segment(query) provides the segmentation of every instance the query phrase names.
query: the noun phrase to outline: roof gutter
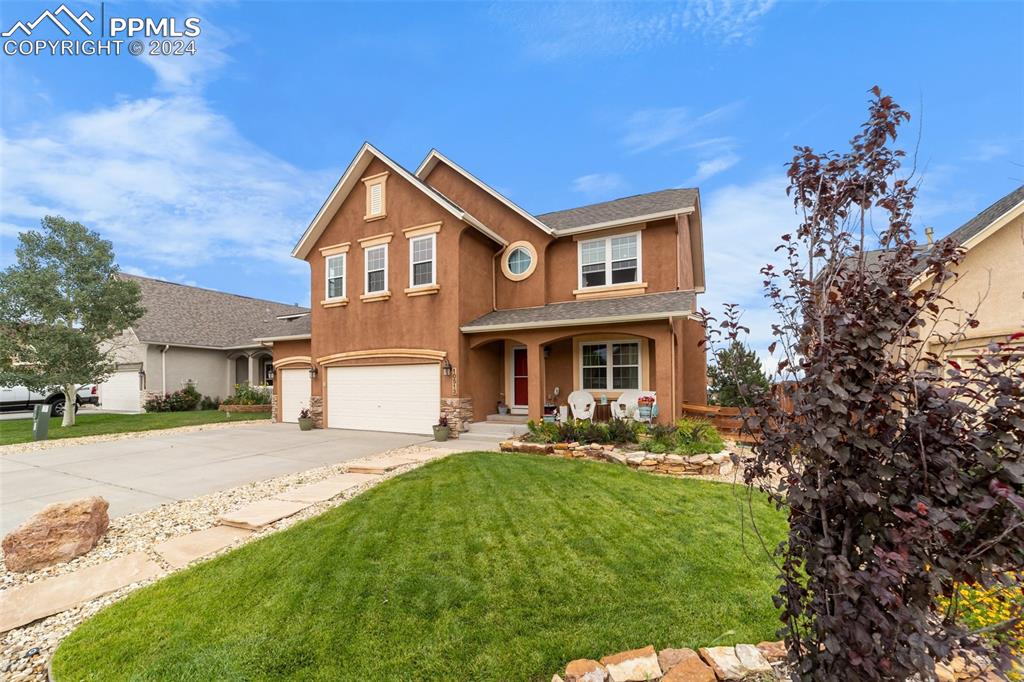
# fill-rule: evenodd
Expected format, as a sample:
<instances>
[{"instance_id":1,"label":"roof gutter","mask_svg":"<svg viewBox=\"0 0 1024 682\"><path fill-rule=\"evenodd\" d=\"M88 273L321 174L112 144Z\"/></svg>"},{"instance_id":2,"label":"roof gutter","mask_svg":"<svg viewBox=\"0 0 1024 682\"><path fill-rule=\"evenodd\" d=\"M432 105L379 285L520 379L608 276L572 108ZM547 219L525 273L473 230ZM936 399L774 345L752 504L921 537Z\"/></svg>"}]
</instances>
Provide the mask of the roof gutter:
<instances>
[{"instance_id":1,"label":"roof gutter","mask_svg":"<svg viewBox=\"0 0 1024 682\"><path fill-rule=\"evenodd\" d=\"M678 215L685 215L692 214L695 210L693 206L686 208L681 208L665 211L609 221L570 228L555 230L555 235L560 237L575 234L606 229L662 219L674 217Z\"/></svg>"},{"instance_id":2,"label":"roof gutter","mask_svg":"<svg viewBox=\"0 0 1024 682\"><path fill-rule=\"evenodd\" d=\"M693 311L685 310L683 311L668 311L664 312L590 318L581 318L545 321L488 325L471 325L461 326L459 330L465 333L480 333L519 330L534 328L573 326L585 326L595 324L622 323L631 322L670 319L676 316L688 316Z\"/></svg>"},{"instance_id":3,"label":"roof gutter","mask_svg":"<svg viewBox=\"0 0 1024 682\"><path fill-rule=\"evenodd\" d=\"M257 345L265 345L266 342L302 340L306 340L311 338L311 334L307 333L308 334L301 334L271 337L263 337L254 339Z\"/></svg>"}]
</instances>

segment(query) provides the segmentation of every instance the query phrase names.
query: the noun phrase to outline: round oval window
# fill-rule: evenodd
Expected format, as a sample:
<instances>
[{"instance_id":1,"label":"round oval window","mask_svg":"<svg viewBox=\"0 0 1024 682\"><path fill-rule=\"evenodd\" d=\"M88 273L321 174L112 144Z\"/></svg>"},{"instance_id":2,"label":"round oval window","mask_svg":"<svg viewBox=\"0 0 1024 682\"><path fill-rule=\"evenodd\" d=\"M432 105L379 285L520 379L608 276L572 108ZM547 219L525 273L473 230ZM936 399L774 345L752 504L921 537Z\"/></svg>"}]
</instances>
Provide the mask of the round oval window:
<instances>
[{"instance_id":1,"label":"round oval window","mask_svg":"<svg viewBox=\"0 0 1024 682\"><path fill-rule=\"evenodd\" d=\"M521 275L526 273L532 263L532 256L526 248L522 247L517 247L508 255L508 267L509 271L516 275Z\"/></svg>"}]
</instances>

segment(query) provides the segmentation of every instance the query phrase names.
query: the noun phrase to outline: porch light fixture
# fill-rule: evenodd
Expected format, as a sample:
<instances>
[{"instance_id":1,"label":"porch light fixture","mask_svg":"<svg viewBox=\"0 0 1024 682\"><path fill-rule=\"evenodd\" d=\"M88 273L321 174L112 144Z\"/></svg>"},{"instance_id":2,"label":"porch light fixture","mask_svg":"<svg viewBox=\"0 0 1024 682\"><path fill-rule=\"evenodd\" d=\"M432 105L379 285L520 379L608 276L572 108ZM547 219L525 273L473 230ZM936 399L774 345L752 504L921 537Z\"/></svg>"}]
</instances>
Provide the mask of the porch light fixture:
<instances>
[{"instance_id":1,"label":"porch light fixture","mask_svg":"<svg viewBox=\"0 0 1024 682\"><path fill-rule=\"evenodd\" d=\"M311 379L315 379L318 373L317 367L312 365L309 369L309 374Z\"/></svg>"},{"instance_id":2,"label":"porch light fixture","mask_svg":"<svg viewBox=\"0 0 1024 682\"><path fill-rule=\"evenodd\" d=\"M454 368L446 358L442 362L442 371L445 376L452 376Z\"/></svg>"}]
</instances>

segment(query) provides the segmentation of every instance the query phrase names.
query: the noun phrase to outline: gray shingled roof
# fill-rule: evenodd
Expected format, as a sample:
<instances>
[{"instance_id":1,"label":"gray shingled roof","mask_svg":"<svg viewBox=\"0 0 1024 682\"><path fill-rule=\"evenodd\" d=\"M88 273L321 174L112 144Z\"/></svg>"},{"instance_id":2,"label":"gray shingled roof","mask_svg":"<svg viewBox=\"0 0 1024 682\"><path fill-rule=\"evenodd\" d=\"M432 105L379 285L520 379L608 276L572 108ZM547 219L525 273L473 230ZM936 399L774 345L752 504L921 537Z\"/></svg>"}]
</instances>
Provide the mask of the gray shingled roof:
<instances>
[{"instance_id":1,"label":"gray shingled roof","mask_svg":"<svg viewBox=\"0 0 1024 682\"><path fill-rule=\"evenodd\" d=\"M962 245L985 229L1017 205L1024 201L1024 184L998 200L945 237L953 239L957 243ZM890 253L882 250L865 251L865 259L869 269L877 267L884 254ZM923 254L931 248L926 244L922 244L917 249ZM923 259L917 270L922 271L927 267Z\"/></svg>"},{"instance_id":2,"label":"gray shingled roof","mask_svg":"<svg viewBox=\"0 0 1024 682\"><path fill-rule=\"evenodd\" d=\"M695 300L694 293L687 291L673 291L660 293L618 298L575 301L549 304L537 307L510 309L494 311L472 321L462 327L464 331L488 331L494 328L504 328L517 325L528 326L541 326L549 322L553 327L565 324L584 324L588 320L621 317L626 321L646 317L652 318L667 317L671 314L688 314L694 311Z\"/></svg>"},{"instance_id":3,"label":"gray shingled roof","mask_svg":"<svg viewBox=\"0 0 1024 682\"><path fill-rule=\"evenodd\" d=\"M954 239L961 245L982 231L1015 206L1024 200L1024 184L995 202L963 225L952 232L949 237Z\"/></svg>"},{"instance_id":4,"label":"gray shingled roof","mask_svg":"<svg viewBox=\"0 0 1024 682\"><path fill-rule=\"evenodd\" d=\"M694 207L698 196L698 190L693 188L663 190L570 209L537 215L538 219L555 230L565 230L674 210L681 210Z\"/></svg>"},{"instance_id":5,"label":"gray shingled roof","mask_svg":"<svg viewBox=\"0 0 1024 682\"><path fill-rule=\"evenodd\" d=\"M256 345L253 339L298 334L308 334L310 329L309 315L290 321L276 319L279 316L310 312L306 308L122 273L120 277L138 283L142 292L142 304L146 311L132 328L141 342L150 343L222 348Z\"/></svg>"}]
</instances>

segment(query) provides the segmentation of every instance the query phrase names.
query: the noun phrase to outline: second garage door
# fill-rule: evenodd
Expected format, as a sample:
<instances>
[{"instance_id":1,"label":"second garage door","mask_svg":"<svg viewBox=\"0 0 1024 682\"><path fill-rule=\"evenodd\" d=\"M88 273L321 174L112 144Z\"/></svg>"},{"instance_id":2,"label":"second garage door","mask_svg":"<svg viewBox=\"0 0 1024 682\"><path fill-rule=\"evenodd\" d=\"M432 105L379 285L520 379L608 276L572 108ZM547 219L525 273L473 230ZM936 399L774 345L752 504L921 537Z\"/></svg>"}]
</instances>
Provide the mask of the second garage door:
<instances>
[{"instance_id":1,"label":"second garage door","mask_svg":"<svg viewBox=\"0 0 1024 682\"><path fill-rule=\"evenodd\" d=\"M140 400L141 394L141 380L139 370L133 369L115 372L105 381L100 384L98 389L101 408L109 410L132 412L138 412L142 411Z\"/></svg>"},{"instance_id":2,"label":"second garage door","mask_svg":"<svg viewBox=\"0 0 1024 682\"><path fill-rule=\"evenodd\" d=\"M283 369L279 372L281 385L281 409L280 418L282 422L296 423L301 410L309 408L311 389L311 381L308 369Z\"/></svg>"},{"instance_id":3,"label":"second garage door","mask_svg":"<svg viewBox=\"0 0 1024 682\"><path fill-rule=\"evenodd\" d=\"M432 426L437 423L440 407L440 371L437 363L417 365L381 365L327 368L327 427L407 433L431 433Z\"/></svg>"}]
</instances>

